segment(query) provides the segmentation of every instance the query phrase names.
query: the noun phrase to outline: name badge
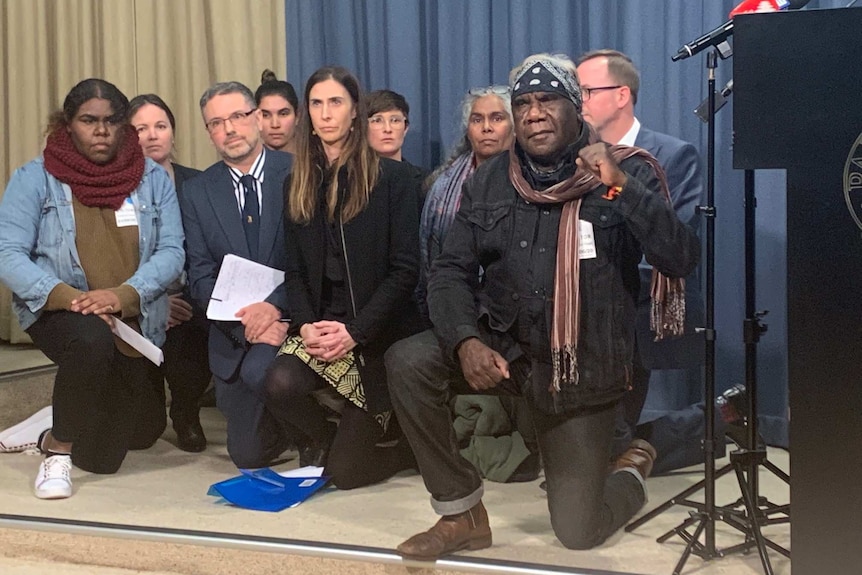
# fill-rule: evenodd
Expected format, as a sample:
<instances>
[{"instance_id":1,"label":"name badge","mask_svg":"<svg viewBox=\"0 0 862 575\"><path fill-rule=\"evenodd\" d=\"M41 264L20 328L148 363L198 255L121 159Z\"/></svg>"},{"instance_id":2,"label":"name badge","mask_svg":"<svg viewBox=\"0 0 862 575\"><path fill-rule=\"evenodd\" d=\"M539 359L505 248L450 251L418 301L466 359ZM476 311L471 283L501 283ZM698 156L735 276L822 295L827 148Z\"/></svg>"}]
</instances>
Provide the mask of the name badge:
<instances>
[{"instance_id":1,"label":"name badge","mask_svg":"<svg viewBox=\"0 0 862 575\"><path fill-rule=\"evenodd\" d=\"M579 244L578 255L580 260L589 259L593 259L597 257L593 226L591 222L579 220Z\"/></svg>"},{"instance_id":2,"label":"name badge","mask_svg":"<svg viewBox=\"0 0 862 575\"><path fill-rule=\"evenodd\" d=\"M116 225L119 227L138 226L137 216L134 204L131 197L127 197L120 208L115 211Z\"/></svg>"}]
</instances>

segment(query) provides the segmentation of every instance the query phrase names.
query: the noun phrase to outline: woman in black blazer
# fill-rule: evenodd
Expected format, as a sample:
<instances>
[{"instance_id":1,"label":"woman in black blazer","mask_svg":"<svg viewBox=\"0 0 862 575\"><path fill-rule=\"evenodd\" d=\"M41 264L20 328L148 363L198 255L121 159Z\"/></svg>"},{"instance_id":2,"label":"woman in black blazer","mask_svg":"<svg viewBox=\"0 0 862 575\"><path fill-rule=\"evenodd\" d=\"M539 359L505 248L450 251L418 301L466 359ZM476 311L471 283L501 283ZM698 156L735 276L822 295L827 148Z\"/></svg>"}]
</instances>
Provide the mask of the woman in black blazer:
<instances>
[{"instance_id":1,"label":"woman in black blazer","mask_svg":"<svg viewBox=\"0 0 862 575\"><path fill-rule=\"evenodd\" d=\"M204 311L196 308L184 288L184 274L182 280L170 291L170 314L166 339L163 349L164 361L161 368L171 393L170 415L177 438L177 446L184 451L199 452L206 448L206 440L199 418L199 401L211 379L207 350L209 328ZM202 172L173 162L175 119L169 107L157 94L142 94L130 100L130 123L136 129L144 154L164 168L172 178L179 198L182 194L183 182Z\"/></svg>"},{"instance_id":2,"label":"woman in black blazer","mask_svg":"<svg viewBox=\"0 0 862 575\"><path fill-rule=\"evenodd\" d=\"M304 107L297 130L297 150L292 174L285 183L285 219L288 260L285 280L290 304L291 326L284 346L269 370L266 385L267 409L285 425L300 429L325 457L325 472L339 488L349 489L381 481L414 464L412 453L403 437L393 446L377 446L399 436L388 394L383 355L392 343L417 331L421 326L412 293L418 280L418 214L416 181L401 163L379 158L367 143L367 119L357 79L343 67L325 67L314 73L306 83ZM339 425L334 424L317 399L320 389L343 399Z\"/></svg>"}]
</instances>

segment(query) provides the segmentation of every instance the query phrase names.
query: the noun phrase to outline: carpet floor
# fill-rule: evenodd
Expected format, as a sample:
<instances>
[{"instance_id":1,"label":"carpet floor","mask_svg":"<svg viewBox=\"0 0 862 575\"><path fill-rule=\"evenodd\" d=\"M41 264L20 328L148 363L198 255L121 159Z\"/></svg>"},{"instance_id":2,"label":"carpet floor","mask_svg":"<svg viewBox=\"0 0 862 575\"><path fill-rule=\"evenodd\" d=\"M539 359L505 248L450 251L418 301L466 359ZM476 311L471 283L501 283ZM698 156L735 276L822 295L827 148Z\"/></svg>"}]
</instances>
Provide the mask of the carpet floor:
<instances>
[{"instance_id":1,"label":"carpet floor","mask_svg":"<svg viewBox=\"0 0 862 575\"><path fill-rule=\"evenodd\" d=\"M198 455L177 450L171 426L152 449L129 453L119 473L106 477L73 469L74 497L65 500L41 501L32 496L32 483L41 458L30 454L0 454L0 510L1 514L260 536L391 550L409 535L427 529L435 521L419 474L404 472L384 483L348 492L327 488L297 507L277 513L256 512L221 504L207 494L208 486L237 474L225 450L225 422L216 408L204 408L201 415L209 442L208 450ZM677 504L631 533L618 532L603 545L590 551L568 551L555 539L549 521L546 498L537 481L519 484L486 483L485 502L489 511L494 538L494 547L465 555L493 560L618 573L670 574L685 549L685 542L677 535L660 544L655 540L690 517L688 508ZM705 561L692 555L682 572L709 575L744 575L764 572L756 550ZM649 500L642 512L647 512L703 478L703 470L699 467L648 480ZM760 493L780 505L789 501L789 487L768 472L760 472ZM717 504L730 504L740 499L740 491L732 472L716 482ZM724 523L716 522L716 543L720 550L743 542L744 536ZM767 526L763 532L780 546L790 547L790 525L786 524ZM790 575L790 561L772 550L769 554L776 575ZM770 449L769 459L782 469L789 470L789 453ZM29 376L34 386L44 386L52 373ZM296 467L295 459L276 468L280 471ZM0 404L9 400L2 395L4 382L0 382ZM702 491L692 497L702 501ZM3 428L14 421L0 421Z\"/></svg>"}]
</instances>

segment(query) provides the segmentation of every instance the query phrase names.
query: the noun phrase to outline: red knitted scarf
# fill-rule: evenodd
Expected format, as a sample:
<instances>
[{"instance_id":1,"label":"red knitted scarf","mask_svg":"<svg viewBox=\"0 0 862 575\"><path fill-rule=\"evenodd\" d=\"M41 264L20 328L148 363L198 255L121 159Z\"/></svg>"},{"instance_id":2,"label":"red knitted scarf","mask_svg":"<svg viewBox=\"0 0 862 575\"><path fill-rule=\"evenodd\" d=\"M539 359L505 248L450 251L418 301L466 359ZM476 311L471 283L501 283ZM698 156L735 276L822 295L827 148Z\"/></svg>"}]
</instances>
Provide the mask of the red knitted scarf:
<instances>
[{"instance_id":1,"label":"red knitted scarf","mask_svg":"<svg viewBox=\"0 0 862 575\"><path fill-rule=\"evenodd\" d=\"M111 162L102 165L94 163L82 155L75 147L70 135L66 129L58 129L49 134L43 155L45 168L54 177L70 186L73 196L87 207L109 207L114 210L119 209L124 201L139 185L144 172L145 160L136 131L129 125L125 125L125 134L117 134L124 139L116 156Z\"/></svg>"}]
</instances>

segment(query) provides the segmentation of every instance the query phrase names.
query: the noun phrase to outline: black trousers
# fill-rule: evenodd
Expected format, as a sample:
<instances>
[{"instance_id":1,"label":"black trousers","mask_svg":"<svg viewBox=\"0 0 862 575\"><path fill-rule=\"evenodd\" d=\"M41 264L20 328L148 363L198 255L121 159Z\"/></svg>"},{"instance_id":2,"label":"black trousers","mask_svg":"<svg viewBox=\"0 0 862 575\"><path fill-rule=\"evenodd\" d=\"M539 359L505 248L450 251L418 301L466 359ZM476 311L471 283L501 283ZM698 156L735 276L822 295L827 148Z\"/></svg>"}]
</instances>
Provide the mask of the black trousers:
<instances>
[{"instance_id":1,"label":"black trousers","mask_svg":"<svg viewBox=\"0 0 862 575\"><path fill-rule=\"evenodd\" d=\"M644 366L636 346L633 357L631 389L626 393L618 404L612 456L617 457L627 450L628 446L637 435L636 429L648 394L651 371Z\"/></svg>"},{"instance_id":2,"label":"black trousers","mask_svg":"<svg viewBox=\"0 0 862 575\"><path fill-rule=\"evenodd\" d=\"M164 355L164 361L161 370L171 392L170 416L173 421L189 419L196 419L199 409L199 401L212 377L208 361L208 343L209 325L206 319L198 314L188 321L167 330L165 343L162 348Z\"/></svg>"},{"instance_id":3,"label":"black trousers","mask_svg":"<svg viewBox=\"0 0 862 575\"><path fill-rule=\"evenodd\" d=\"M44 312L27 331L37 347L58 366L53 392L53 422L52 435L57 441L73 443L72 460L75 465L87 471L107 474L116 473L129 450L150 448L164 431L166 424L164 384L159 369L146 358L129 358L117 350L113 335L105 322L97 316L64 311Z\"/></svg>"},{"instance_id":4,"label":"black trousers","mask_svg":"<svg viewBox=\"0 0 862 575\"><path fill-rule=\"evenodd\" d=\"M608 474L616 414L615 405L576 415L567 414L549 415L530 405L545 470L550 517L555 534L567 548L587 549L598 545L633 517L645 501L645 487L635 475L627 472ZM476 469L460 455L448 403L453 394L474 393L459 370L446 361L433 333L427 331L395 343L385 355L390 393L400 424L412 447L435 511L443 516L461 513L478 503L483 493L482 481ZM511 378L500 383L488 393L518 395L528 382L530 370L528 365L517 362L510 366Z\"/></svg>"},{"instance_id":5,"label":"black trousers","mask_svg":"<svg viewBox=\"0 0 862 575\"><path fill-rule=\"evenodd\" d=\"M327 419L327 412L314 397L313 392L329 385L309 367L295 356L282 354L273 362L268 373L265 386L268 411L284 424L299 430L306 435L311 444L330 449L323 474L330 476L334 485L341 489L351 489L383 481L396 473L413 465L414 461L408 443L402 439L396 446L382 447L377 445L383 434L383 429L370 414L346 400L338 425Z\"/></svg>"}]
</instances>

